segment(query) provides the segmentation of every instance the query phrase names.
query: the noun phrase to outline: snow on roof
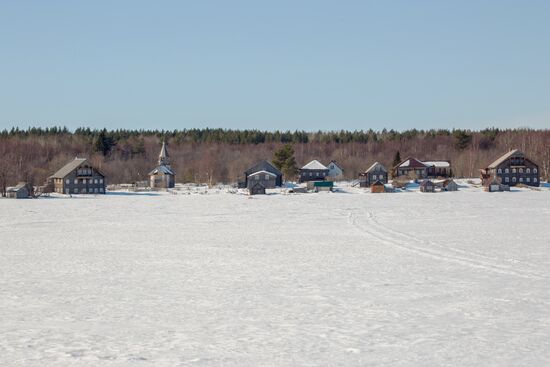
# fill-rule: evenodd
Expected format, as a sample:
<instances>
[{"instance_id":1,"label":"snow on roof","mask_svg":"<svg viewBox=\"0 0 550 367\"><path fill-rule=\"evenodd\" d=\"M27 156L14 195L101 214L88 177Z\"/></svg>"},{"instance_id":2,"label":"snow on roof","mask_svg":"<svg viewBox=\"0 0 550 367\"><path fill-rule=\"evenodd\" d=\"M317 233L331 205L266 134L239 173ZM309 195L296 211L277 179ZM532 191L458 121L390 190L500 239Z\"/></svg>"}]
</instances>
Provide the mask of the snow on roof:
<instances>
[{"instance_id":1,"label":"snow on roof","mask_svg":"<svg viewBox=\"0 0 550 367\"><path fill-rule=\"evenodd\" d=\"M514 149L507 153L502 156L489 165L488 169L489 168L495 168L512 156L517 154L519 155L523 155L523 153L517 149Z\"/></svg>"},{"instance_id":2,"label":"snow on roof","mask_svg":"<svg viewBox=\"0 0 550 367\"><path fill-rule=\"evenodd\" d=\"M174 173L171 169L171 168L165 165L160 165L154 169L148 174L149 176L158 174L159 173L174 175Z\"/></svg>"},{"instance_id":3,"label":"snow on roof","mask_svg":"<svg viewBox=\"0 0 550 367\"><path fill-rule=\"evenodd\" d=\"M313 160L301 168L304 170L326 170L329 169L317 160Z\"/></svg>"},{"instance_id":4,"label":"snow on roof","mask_svg":"<svg viewBox=\"0 0 550 367\"><path fill-rule=\"evenodd\" d=\"M373 171L377 168L382 171L385 172L387 172L387 170L381 163L377 162L376 162L370 166L365 172L366 173Z\"/></svg>"},{"instance_id":5,"label":"snow on roof","mask_svg":"<svg viewBox=\"0 0 550 367\"><path fill-rule=\"evenodd\" d=\"M53 178L63 178L66 176L85 162L87 162L87 159L83 158L75 158L75 159L71 161L64 166L51 176Z\"/></svg>"},{"instance_id":6,"label":"snow on roof","mask_svg":"<svg viewBox=\"0 0 550 367\"><path fill-rule=\"evenodd\" d=\"M446 168L450 167L450 163L447 161L423 161L424 164L429 166L433 166L442 168Z\"/></svg>"},{"instance_id":7,"label":"snow on roof","mask_svg":"<svg viewBox=\"0 0 550 367\"><path fill-rule=\"evenodd\" d=\"M278 176L277 175L271 172L265 170L261 170L250 174L248 175L251 176L257 174L266 174L270 175L274 177Z\"/></svg>"}]
</instances>

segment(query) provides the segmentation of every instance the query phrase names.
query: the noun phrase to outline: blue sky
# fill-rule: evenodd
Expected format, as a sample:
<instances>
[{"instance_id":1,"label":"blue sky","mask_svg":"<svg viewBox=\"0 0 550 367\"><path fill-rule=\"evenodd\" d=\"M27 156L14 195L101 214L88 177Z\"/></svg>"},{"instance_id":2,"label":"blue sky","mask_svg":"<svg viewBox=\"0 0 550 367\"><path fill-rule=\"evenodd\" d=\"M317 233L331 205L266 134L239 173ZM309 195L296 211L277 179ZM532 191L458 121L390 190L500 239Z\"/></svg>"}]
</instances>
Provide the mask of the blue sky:
<instances>
[{"instance_id":1,"label":"blue sky","mask_svg":"<svg viewBox=\"0 0 550 367\"><path fill-rule=\"evenodd\" d=\"M55 125L118 128L176 128L207 127L277 129L331 130L335 129L480 128L488 126L550 128L550 1L248 1L84 1L0 1L0 128Z\"/></svg>"}]
</instances>

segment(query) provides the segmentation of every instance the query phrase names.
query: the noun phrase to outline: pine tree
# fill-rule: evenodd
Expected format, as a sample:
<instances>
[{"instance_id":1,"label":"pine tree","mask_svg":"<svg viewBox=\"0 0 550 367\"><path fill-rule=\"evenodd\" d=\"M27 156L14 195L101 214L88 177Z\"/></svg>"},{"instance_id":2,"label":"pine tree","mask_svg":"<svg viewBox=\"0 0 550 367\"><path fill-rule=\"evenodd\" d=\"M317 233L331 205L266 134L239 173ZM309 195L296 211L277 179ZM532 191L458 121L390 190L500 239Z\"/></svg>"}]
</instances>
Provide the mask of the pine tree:
<instances>
[{"instance_id":1,"label":"pine tree","mask_svg":"<svg viewBox=\"0 0 550 367\"><path fill-rule=\"evenodd\" d=\"M283 174L287 178L293 177L297 172L296 162L294 155L294 150L291 144L285 144L281 149L277 150L274 154L273 163Z\"/></svg>"},{"instance_id":2,"label":"pine tree","mask_svg":"<svg viewBox=\"0 0 550 367\"><path fill-rule=\"evenodd\" d=\"M392 165L392 167L394 167L398 165L398 164L402 162L401 161L400 151L398 150L395 155L394 158Z\"/></svg>"}]
</instances>

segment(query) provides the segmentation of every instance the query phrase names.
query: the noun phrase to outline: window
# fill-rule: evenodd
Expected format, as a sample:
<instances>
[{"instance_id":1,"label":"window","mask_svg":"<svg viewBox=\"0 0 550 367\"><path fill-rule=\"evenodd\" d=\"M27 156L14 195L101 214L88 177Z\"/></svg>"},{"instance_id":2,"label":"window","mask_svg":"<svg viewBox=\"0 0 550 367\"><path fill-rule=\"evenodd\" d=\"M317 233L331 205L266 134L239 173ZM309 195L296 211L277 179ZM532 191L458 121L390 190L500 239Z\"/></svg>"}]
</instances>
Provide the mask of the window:
<instances>
[{"instance_id":1,"label":"window","mask_svg":"<svg viewBox=\"0 0 550 367\"><path fill-rule=\"evenodd\" d=\"M70 194L70 189L66 189L66 194Z\"/></svg>"},{"instance_id":2,"label":"window","mask_svg":"<svg viewBox=\"0 0 550 367\"><path fill-rule=\"evenodd\" d=\"M521 176L519 179L519 182L523 182L523 178Z\"/></svg>"},{"instance_id":3,"label":"window","mask_svg":"<svg viewBox=\"0 0 550 367\"><path fill-rule=\"evenodd\" d=\"M507 167L505 170L505 173L509 173L509 169Z\"/></svg>"},{"instance_id":4,"label":"window","mask_svg":"<svg viewBox=\"0 0 550 367\"><path fill-rule=\"evenodd\" d=\"M527 168L526 171L526 173L531 173L531 172L530 168Z\"/></svg>"},{"instance_id":5,"label":"window","mask_svg":"<svg viewBox=\"0 0 550 367\"><path fill-rule=\"evenodd\" d=\"M509 182L509 177L505 177L505 182Z\"/></svg>"},{"instance_id":6,"label":"window","mask_svg":"<svg viewBox=\"0 0 550 367\"><path fill-rule=\"evenodd\" d=\"M530 178L528 178L530 177L526 178L526 182L530 183L528 182L530 182Z\"/></svg>"},{"instance_id":7,"label":"window","mask_svg":"<svg viewBox=\"0 0 550 367\"><path fill-rule=\"evenodd\" d=\"M533 173L535 173L536 174L538 170L536 169L538 168L533 168Z\"/></svg>"},{"instance_id":8,"label":"window","mask_svg":"<svg viewBox=\"0 0 550 367\"><path fill-rule=\"evenodd\" d=\"M102 193L105 191L103 190L105 189L101 188L98 190Z\"/></svg>"},{"instance_id":9,"label":"window","mask_svg":"<svg viewBox=\"0 0 550 367\"><path fill-rule=\"evenodd\" d=\"M96 192L94 193L98 193L98 189L96 187L94 191Z\"/></svg>"},{"instance_id":10,"label":"window","mask_svg":"<svg viewBox=\"0 0 550 367\"><path fill-rule=\"evenodd\" d=\"M516 169L514 167L512 170L512 173L516 173Z\"/></svg>"},{"instance_id":11,"label":"window","mask_svg":"<svg viewBox=\"0 0 550 367\"><path fill-rule=\"evenodd\" d=\"M78 184L78 179L74 179L74 184Z\"/></svg>"},{"instance_id":12,"label":"window","mask_svg":"<svg viewBox=\"0 0 550 367\"><path fill-rule=\"evenodd\" d=\"M79 189L78 188L74 188L73 192L75 193L75 194L79 192Z\"/></svg>"},{"instance_id":13,"label":"window","mask_svg":"<svg viewBox=\"0 0 550 367\"><path fill-rule=\"evenodd\" d=\"M98 182L98 180L96 179L94 179L94 183L97 184Z\"/></svg>"},{"instance_id":14,"label":"window","mask_svg":"<svg viewBox=\"0 0 550 367\"><path fill-rule=\"evenodd\" d=\"M512 177L512 182L516 183L515 182L517 181L516 178L517 177Z\"/></svg>"},{"instance_id":15,"label":"window","mask_svg":"<svg viewBox=\"0 0 550 367\"><path fill-rule=\"evenodd\" d=\"M537 182L537 178L535 178L537 177L533 178L533 182Z\"/></svg>"},{"instance_id":16,"label":"window","mask_svg":"<svg viewBox=\"0 0 550 367\"><path fill-rule=\"evenodd\" d=\"M66 184L70 184L70 179L66 179Z\"/></svg>"},{"instance_id":17,"label":"window","mask_svg":"<svg viewBox=\"0 0 550 367\"><path fill-rule=\"evenodd\" d=\"M269 180L270 178L270 177L267 173L265 176L265 180Z\"/></svg>"},{"instance_id":18,"label":"window","mask_svg":"<svg viewBox=\"0 0 550 367\"><path fill-rule=\"evenodd\" d=\"M498 173L502 173L502 169L500 167L498 170Z\"/></svg>"},{"instance_id":19,"label":"window","mask_svg":"<svg viewBox=\"0 0 550 367\"><path fill-rule=\"evenodd\" d=\"M319 177L320 173L318 172L316 172L316 176Z\"/></svg>"},{"instance_id":20,"label":"window","mask_svg":"<svg viewBox=\"0 0 550 367\"><path fill-rule=\"evenodd\" d=\"M519 168L519 173L523 173L523 168Z\"/></svg>"},{"instance_id":21,"label":"window","mask_svg":"<svg viewBox=\"0 0 550 367\"><path fill-rule=\"evenodd\" d=\"M99 180L100 184L103 184L103 180L101 177Z\"/></svg>"},{"instance_id":22,"label":"window","mask_svg":"<svg viewBox=\"0 0 550 367\"><path fill-rule=\"evenodd\" d=\"M259 174L254 176L255 180L259 180L260 179L260 175Z\"/></svg>"},{"instance_id":23,"label":"window","mask_svg":"<svg viewBox=\"0 0 550 367\"><path fill-rule=\"evenodd\" d=\"M309 176L312 177L313 173L311 172L309 172Z\"/></svg>"}]
</instances>

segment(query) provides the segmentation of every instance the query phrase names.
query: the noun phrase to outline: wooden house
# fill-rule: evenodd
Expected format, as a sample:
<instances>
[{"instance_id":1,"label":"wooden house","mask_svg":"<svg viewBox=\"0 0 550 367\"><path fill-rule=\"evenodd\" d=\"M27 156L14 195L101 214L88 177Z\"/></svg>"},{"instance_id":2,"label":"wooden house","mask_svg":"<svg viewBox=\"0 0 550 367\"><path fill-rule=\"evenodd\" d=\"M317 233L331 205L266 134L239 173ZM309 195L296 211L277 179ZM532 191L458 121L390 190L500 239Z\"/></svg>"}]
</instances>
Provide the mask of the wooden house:
<instances>
[{"instance_id":1,"label":"wooden house","mask_svg":"<svg viewBox=\"0 0 550 367\"><path fill-rule=\"evenodd\" d=\"M281 171L276 168L272 163L266 160L263 160L250 168L244 172L244 181L239 183L239 187L251 189L250 188L257 183L261 183L264 187L264 188L268 189L282 186L282 175Z\"/></svg>"},{"instance_id":2,"label":"wooden house","mask_svg":"<svg viewBox=\"0 0 550 367\"><path fill-rule=\"evenodd\" d=\"M105 194L106 180L105 175L97 168L92 165L87 159L78 157L73 160L64 166L51 176L49 178L49 184L53 184L54 192L66 194Z\"/></svg>"},{"instance_id":3,"label":"wooden house","mask_svg":"<svg viewBox=\"0 0 550 367\"><path fill-rule=\"evenodd\" d=\"M431 180L425 179L427 180L423 180L420 185L420 191L423 192L435 192L435 185Z\"/></svg>"},{"instance_id":4,"label":"wooden house","mask_svg":"<svg viewBox=\"0 0 550 367\"><path fill-rule=\"evenodd\" d=\"M318 181L324 181L326 177L327 177L329 173L329 169L318 161L314 160L303 166L299 171L299 182Z\"/></svg>"},{"instance_id":5,"label":"wooden house","mask_svg":"<svg viewBox=\"0 0 550 367\"><path fill-rule=\"evenodd\" d=\"M249 194L251 195L255 195L266 194L266 189L264 185L262 183L258 182L253 184L249 187Z\"/></svg>"},{"instance_id":6,"label":"wooden house","mask_svg":"<svg viewBox=\"0 0 550 367\"><path fill-rule=\"evenodd\" d=\"M327 177L328 177L332 180L341 179L343 176L343 169L337 162L333 160L327 166L327 167L329 171Z\"/></svg>"},{"instance_id":7,"label":"wooden house","mask_svg":"<svg viewBox=\"0 0 550 367\"><path fill-rule=\"evenodd\" d=\"M539 168L537 164L525 156L525 154L516 149L505 154L493 162L486 168L481 170L482 181L484 186L491 183L496 176L500 184L511 186L521 184L538 187L540 182L540 177Z\"/></svg>"},{"instance_id":8,"label":"wooden house","mask_svg":"<svg viewBox=\"0 0 550 367\"><path fill-rule=\"evenodd\" d=\"M452 173L450 161L443 160L434 160L422 161L415 158L409 157L394 167L394 172L396 176L406 176L420 179L442 177L451 177Z\"/></svg>"},{"instance_id":9,"label":"wooden house","mask_svg":"<svg viewBox=\"0 0 550 367\"><path fill-rule=\"evenodd\" d=\"M158 159L158 166L148 173L149 179L149 184L152 189L164 189L173 188L175 185L175 174L170 165L170 159L166 143L163 141L160 153Z\"/></svg>"},{"instance_id":10,"label":"wooden house","mask_svg":"<svg viewBox=\"0 0 550 367\"><path fill-rule=\"evenodd\" d=\"M375 183L379 181L383 184L388 184L388 171L380 162L376 162L368 168L365 172L360 174L359 183L360 187L371 187Z\"/></svg>"},{"instance_id":11,"label":"wooden house","mask_svg":"<svg viewBox=\"0 0 550 367\"><path fill-rule=\"evenodd\" d=\"M34 192L33 187L29 184L25 182L21 182L16 185L17 186L12 187L8 187L6 190L6 197L9 198L19 199L28 198L32 198L34 195L33 190Z\"/></svg>"}]
</instances>

